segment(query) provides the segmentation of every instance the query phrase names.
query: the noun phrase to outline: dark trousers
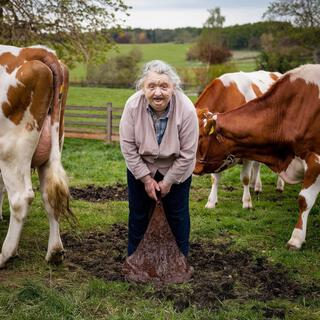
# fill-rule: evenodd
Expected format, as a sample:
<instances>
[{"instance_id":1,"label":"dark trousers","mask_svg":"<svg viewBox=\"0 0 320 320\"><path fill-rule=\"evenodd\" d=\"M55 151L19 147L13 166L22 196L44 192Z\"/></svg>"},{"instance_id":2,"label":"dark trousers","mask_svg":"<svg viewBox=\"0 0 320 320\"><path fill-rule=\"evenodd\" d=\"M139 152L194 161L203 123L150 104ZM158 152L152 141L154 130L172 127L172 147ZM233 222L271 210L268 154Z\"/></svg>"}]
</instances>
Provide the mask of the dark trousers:
<instances>
[{"instance_id":1,"label":"dark trousers","mask_svg":"<svg viewBox=\"0 0 320 320\"><path fill-rule=\"evenodd\" d=\"M190 222L189 209L189 193L191 182L191 176L187 180L180 184L173 184L170 191L162 200L164 210L168 221L180 251L186 256L188 255L189 247ZM147 194L144 188L144 184L140 180L136 180L132 173L127 169L128 192L129 200L129 219L128 242L128 255L130 255L136 250L138 245L142 239L148 225L151 211L154 207L155 203ZM154 178L156 181L160 181L164 178L158 171Z\"/></svg>"}]
</instances>

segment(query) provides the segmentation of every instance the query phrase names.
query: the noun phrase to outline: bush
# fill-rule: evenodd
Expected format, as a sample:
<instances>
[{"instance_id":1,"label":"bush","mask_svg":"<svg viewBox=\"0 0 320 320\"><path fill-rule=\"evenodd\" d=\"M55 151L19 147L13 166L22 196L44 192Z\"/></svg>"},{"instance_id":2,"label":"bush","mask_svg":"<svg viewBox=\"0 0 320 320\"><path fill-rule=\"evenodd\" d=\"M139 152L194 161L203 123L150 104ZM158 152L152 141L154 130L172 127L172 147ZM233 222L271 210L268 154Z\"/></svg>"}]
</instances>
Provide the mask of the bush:
<instances>
[{"instance_id":1,"label":"bush","mask_svg":"<svg viewBox=\"0 0 320 320\"><path fill-rule=\"evenodd\" d=\"M264 70L271 71L278 71L282 73L292 69L301 65L312 61L312 51L301 46L297 40L289 36L281 34L276 35L266 34L261 35L261 42L263 50L257 58L257 67Z\"/></svg>"},{"instance_id":2,"label":"bush","mask_svg":"<svg viewBox=\"0 0 320 320\"><path fill-rule=\"evenodd\" d=\"M186 55L186 60L198 60L205 63L212 64L221 64L227 61L232 55L230 51L226 46L224 36L219 28L215 28L213 29L204 29L201 35L198 40L188 51Z\"/></svg>"},{"instance_id":3,"label":"bush","mask_svg":"<svg viewBox=\"0 0 320 320\"><path fill-rule=\"evenodd\" d=\"M214 79L226 73L234 72L238 71L237 67L231 63L227 63L223 64L210 65L209 69L208 67L186 68L177 68L178 73L181 78L184 87L191 87L195 89L199 93Z\"/></svg>"},{"instance_id":4,"label":"bush","mask_svg":"<svg viewBox=\"0 0 320 320\"><path fill-rule=\"evenodd\" d=\"M118 55L118 56L109 58L104 64L100 65L90 65L88 69L87 76L87 83L95 85L104 85L114 87L131 87L136 79L139 70L138 65L142 58L142 54L141 50L137 48L133 48L127 55Z\"/></svg>"}]
</instances>

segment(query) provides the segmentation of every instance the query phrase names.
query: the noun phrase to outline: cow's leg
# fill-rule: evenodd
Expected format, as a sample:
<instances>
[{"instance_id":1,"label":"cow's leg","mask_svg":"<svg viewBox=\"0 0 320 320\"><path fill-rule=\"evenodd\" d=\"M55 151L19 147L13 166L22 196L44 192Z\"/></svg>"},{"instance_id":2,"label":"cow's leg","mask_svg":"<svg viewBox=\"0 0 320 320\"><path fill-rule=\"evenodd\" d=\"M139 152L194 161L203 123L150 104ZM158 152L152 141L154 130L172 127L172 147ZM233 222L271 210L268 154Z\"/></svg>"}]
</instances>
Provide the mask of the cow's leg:
<instances>
[{"instance_id":1,"label":"cow's leg","mask_svg":"<svg viewBox=\"0 0 320 320\"><path fill-rule=\"evenodd\" d=\"M299 216L298 221L294 229L291 237L287 244L289 248L294 249L300 249L303 243L305 242L307 226L307 221L309 213L313 206L316 200L318 194L320 190L320 157L315 154L311 154L306 158L307 168L304 178L303 183L303 188L300 192L298 201L299 205Z\"/></svg>"},{"instance_id":2,"label":"cow's leg","mask_svg":"<svg viewBox=\"0 0 320 320\"><path fill-rule=\"evenodd\" d=\"M252 161L248 160L243 160L243 165L242 170L240 175L240 179L243 185L243 195L242 200L243 204L243 208L249 209L252 208L252 203L251 198L249 185L250 181L250 177L252 166Z\"/></svg>"},{"instance_id":3,"label":"cow's leg","mask_svg":"<svg viewBox=\"0 0 320 320\"><path fill-rule=\"evenodd\" d=\"M10 258L16 255L21 233L28 210L30 204L34 198L34 194L31 183L30 163L27 163L20 168L16 163L23 163L23 159L17 159L20 161L8 163L1 163L1 169L5 185L7 190L10 207L10 221L7 234L2 246L2 251L0 255L0 267L3 267L6 261Z\"/></svg>"},{"instance_id":4,"label":"cow's leg","mask_svg":"<svg viewBox=\"0 0 320 320\"><path fill-rule=\"evenodd\" d=\"M278 176L276 188L276 191L281 192L283 192L285 183L283 179L279 176Z\"/></svg>"},{"instance_id":5,"label":"cow's leg","mask_svg":"<svg viewBox=\"0 0 320 320\"><path fill-rule=\"evenodd\" d=\"M48 197L47 188L47 184L51 182L48 179L48 173L50 169L48 163L38 168L38 172L40 181L40 188L42 197L48 217L50 230L48 243L48 247L46 257L46 261L54 263L60 263L63 259L64 254L64 250L60 235L59 222L54 213L54 209L50 204Z\"/></svg>"},{"instance_id":6,"label":"cow's leg","mask_svg":"<svg viewBox=\"0 0 320 320\"><path fill-rule=\"evenodd\" d=\"M206 203L205 208L215 208L215 207L218 202L218 196L217 194L219 181L221 176L221 173L214 173L216 174L211 174L212 186L211 190L209 195L207 205Z\"/></svg>"},{"instance_id":7,"label":"cow's leg","mask_svg":"<svg viewBox=\"0 0 320 320\"><path fill-rule=\"evenodd\" d=\"M261 164L258 162L253 160L251 173L250 180L250 186L255 189L253 190L257 193L261 193L262 191L262 184L260 174L260 168Z\"/></svg>"},{"instance_id":8,"label":"cow's leg","mask_svg":"<svg viewBox=\"0 0 320 320\"><path fill-rule=\"evenodd\" d=\"M0 174L0 221L4 220L3 219L3 201L5 193L5 187L1 173Z\"/></svg>"}]
</instances>

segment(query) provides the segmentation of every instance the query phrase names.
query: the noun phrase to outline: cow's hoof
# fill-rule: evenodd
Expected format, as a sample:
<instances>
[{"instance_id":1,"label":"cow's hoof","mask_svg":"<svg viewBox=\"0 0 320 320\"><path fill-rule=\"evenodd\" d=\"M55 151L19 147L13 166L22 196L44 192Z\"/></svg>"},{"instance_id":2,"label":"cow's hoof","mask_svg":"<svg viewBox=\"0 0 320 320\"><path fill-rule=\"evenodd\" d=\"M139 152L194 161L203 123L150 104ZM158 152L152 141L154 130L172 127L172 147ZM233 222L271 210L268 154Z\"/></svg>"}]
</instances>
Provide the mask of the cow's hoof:
<instances>
[{"instance_id":1,"label":"cow's hoof","mask_svg":"<svg viewBox=\"0 0 320 320\"><path fill-rule=\"evenodd\" d=\"M262 188L260 185L259 187L255 187L254 190L255 193L258 194L262 193Z\"/></svg>"},{"instance_id":2,"label":"cow's hoof","mask_svg":"<svg viewBox=\"0 0 320 320\"><path fill-rule=\"evenodd\" d=\"M288 250L295 251L301 250L300 249L300 247L296 247L296 246L291 244L288 242L286 246Z\"/></svg>"},{"instance_id":3,"label":"cow's hoof","mask_svg":"<svg viewBox=\"0 0 320 320\"><path fill-rule=\"evenodd\" d=\"M8 262L18 257L18 254L16 253L15 252L12 256L8 257L6 257L2 254L0 254L0 269L1 269L5 268Z\"/></svg>"},{"instance_id":4,"label":"cow's hoof","mask_svg":"<svg viewBox=\"0 0 320 320\"><path fill-rule=\"evenodd\" d=\"M54 265L58 265L62 263L64 259L65 253L65 251L63 250L53 250L55 251L51 251L50 254L48 254L46 258L47 262Z\"/></svg>"},{"instance_id":5,"label":"cow's hoof","mask_svg":"<svg viewBox=\"0 0 320 320\"><path fill-rule=\"evenodd\" d=\"M295 239L291 239L287 242L287 246L286 244L288 250L296 251L301 249L301 248L304 243L303 241L302 244L299 240Z\"/></svg>"},{"instance_id":6,"label":"cow's hoof","mask_svg":"<svg viewBox=\"0 0 320 320\"><path fill-rule=\"evenodd\" d=\"M7 259L4 259L3 255L1 253L0 255L0 269L3 269L5 266Z\"/></svg>"},{"instance_id":7,"label":"cow's hoof","mask_svg":"<svg viewBox=\"0 0 320 320\"><path fill-rule=\"evenodd\" d=\"M250 202L248 203L243 203L243 209L253 209L252 203Z\"/></svg>"},{"instance_id":8,"label":"cow's hoof","mask_svg":"<svg viewBox=\"0 0 320 320\"><path fill-rule=\"evenodd\" d=\"M217 203L218 202L214 203L208 202L207 203L205 206L205 208L210 209L214 209L216 207Z\"/></svg>"}]
</instances>

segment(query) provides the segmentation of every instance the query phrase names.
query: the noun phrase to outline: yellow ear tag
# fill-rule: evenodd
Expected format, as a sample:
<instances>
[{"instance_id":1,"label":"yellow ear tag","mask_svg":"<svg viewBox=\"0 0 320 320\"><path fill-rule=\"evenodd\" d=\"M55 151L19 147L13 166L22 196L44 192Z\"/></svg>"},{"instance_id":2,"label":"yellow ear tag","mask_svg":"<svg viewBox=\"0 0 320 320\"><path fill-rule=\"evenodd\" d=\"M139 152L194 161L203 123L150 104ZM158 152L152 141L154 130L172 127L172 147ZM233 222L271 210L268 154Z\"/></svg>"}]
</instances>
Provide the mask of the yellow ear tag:
<instances>
[{"instance_id":1,"label":"yellow ear tag","mask_svg":"<svg viewBox=\"0 0 320 320\"><path fill-rule=\"evenodd\" d=\"M212 126L209 132L209 135L212 135L215 131L214 127Z\"/></svg>"},{"instance_id":2,"label":"yellow ear tag","mask_svg":"<svg viewBox=\"0 0 320 320\"><path fill-rule=\"evenodd\" d=\"M59 94L62 94L64 90L64 86L62 85L60 86L60 90Z\"/></svg>"}]
</instances>

